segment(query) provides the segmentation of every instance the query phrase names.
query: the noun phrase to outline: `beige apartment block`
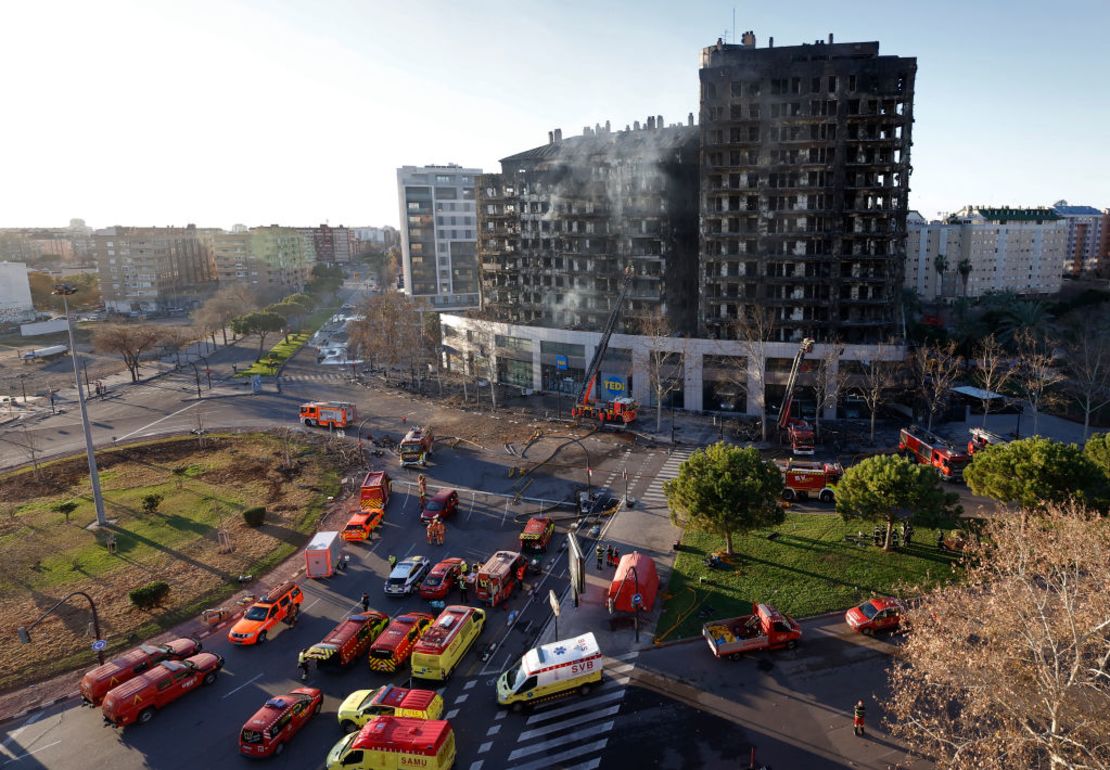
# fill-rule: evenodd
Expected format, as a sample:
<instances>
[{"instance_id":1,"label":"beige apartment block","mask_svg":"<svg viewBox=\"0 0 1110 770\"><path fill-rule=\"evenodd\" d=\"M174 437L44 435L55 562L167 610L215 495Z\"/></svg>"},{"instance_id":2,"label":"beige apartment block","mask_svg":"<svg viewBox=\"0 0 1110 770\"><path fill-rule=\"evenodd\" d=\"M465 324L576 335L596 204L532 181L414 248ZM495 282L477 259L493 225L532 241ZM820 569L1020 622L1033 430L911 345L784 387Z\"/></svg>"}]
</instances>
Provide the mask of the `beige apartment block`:
<instances>
[{"instance_id":1,"label":"beige apartment block","mask_svg":"<svg viewBox=\"0 0 1110 770\"><path fill-rule=\"evenodd\" d=\"M268 295L286 294L300 291L311 276L315 254L300 228L273 226L257 227L244 232L215 232L207 236L220 285L245 284Z\"/></svg>"},{"instance_id":2,"label":"beige apartment block","mask_svg":"<svg viewBox=\"0 0 1110 770\"><path fill-rule=\"evenodd\" d=\"M185 227L111 227L95 231L94 238L100 285L106 307L115 312L147 312L189 307L203 300L216 287L216 275L210 252L204 240L207 232L189 224Z\"/></svg>"}]
</instances>

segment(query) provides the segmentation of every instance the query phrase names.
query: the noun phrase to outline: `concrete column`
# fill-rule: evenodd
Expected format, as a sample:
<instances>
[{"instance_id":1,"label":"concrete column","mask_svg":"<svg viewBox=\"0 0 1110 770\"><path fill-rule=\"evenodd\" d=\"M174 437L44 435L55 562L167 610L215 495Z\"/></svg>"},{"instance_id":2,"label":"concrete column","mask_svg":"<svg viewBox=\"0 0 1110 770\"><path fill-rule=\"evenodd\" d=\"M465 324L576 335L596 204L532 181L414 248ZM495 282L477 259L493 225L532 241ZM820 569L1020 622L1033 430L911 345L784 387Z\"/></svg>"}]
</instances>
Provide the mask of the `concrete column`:
<instances>
[{"instance_id":1,"label":"concrete column","mask_svg":"<svg viewBox=\"0 0 1110 770\"><path fill-rule=\"evenodd\" d=\"M647 348L642 344L638 342L631 346L633 378L632 397L642 405L647 406L651 398L649 354Z\"/></svg>"},{"instance_id":2,"label":"concrete column","mask_svg":"<svg viewBox=\"0 0 1110 770\"><path fill-rule=\"evenodd\" d=\"M700 351L688 350L683 358L684 368L684 399L685 409L691 411L700 411L704 408L702 404L703 396L703 378L702 373L703 355Z\"/></svg>"},{"instance_id":3,"label":"concrete column","mask_svg":"<svg viewBox=\"0 0 1110 770\"><path fill-rule=\"evenodd\" d=\"M831 395L832 404L825 406L822 416L823 420L835 420L837 416L837 404L839 397L839 392ZM838 380L839 362L839 357L835 357L829 364L829 381L835 384Z\"/></svg>"},{"instance_id":4,"label":"concrete column","mask_svg":"<svg viewBox=\"0 0 1110 770\"><path fill-rule=\"evenodd\" d=\"M760 362L753 356L747 356L748 378L747 415L759 418L764 415L766 361Z\"/></svg>"},{"instance_id":5,"label":"concrete column","mask_svg":"<svg viewBox=\"0 0 1110 770\"><path fill-rule=\"evenodd\" d=\"M540 341L534 338L533 343L532 357L533 381L532 389L536 391L543 391L542 366L542 359L540 351Z\"/></svg>"}]
</instances>

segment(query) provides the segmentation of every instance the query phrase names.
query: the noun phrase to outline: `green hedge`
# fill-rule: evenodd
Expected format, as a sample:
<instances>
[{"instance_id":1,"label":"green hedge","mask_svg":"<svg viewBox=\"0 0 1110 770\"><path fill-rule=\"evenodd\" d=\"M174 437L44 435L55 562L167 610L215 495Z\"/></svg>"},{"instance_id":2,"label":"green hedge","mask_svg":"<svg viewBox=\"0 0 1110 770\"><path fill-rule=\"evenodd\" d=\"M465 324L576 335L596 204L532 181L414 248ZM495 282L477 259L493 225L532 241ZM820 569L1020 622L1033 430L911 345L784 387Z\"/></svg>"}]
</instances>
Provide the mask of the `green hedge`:
<instances>
[{"instance_id":1,"label":"green hedge","mask_svg":"<svg viewBox=\"0 0 1110 770\"><path fill-rule=\"evenodd\" d=\"M169 584L163 581L155 581L138 588L134 589L129 592L129 597L132 603L140 609L147 610L159 606L168 594L170 590Z\"/></svg>"},{"instance_id":2,"label":"green hedge","mask_svg":"<svg viewBox=\"0 0 1110 770\"><path fill-rule=\"evenodd\" d=\"M267 511L265 507L259 506L245 509L242 514L245 524L250 527L260 527L264 522Z\"/></svg>"}]
</instances>

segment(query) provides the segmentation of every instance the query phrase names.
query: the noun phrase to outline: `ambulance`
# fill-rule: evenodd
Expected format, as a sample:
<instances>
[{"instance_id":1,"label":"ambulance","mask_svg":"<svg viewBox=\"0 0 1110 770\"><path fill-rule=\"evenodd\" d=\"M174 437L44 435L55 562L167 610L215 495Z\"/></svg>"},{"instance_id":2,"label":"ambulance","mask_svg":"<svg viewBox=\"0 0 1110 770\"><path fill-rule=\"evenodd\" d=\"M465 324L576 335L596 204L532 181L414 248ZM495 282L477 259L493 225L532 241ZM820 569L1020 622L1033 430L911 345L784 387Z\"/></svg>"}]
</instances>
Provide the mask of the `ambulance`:
<instances>
[{"instance_id":1,"label":"ambulance","mask_svg":"<svg viewBox=\"0 0 1110 770\"><path fill-rule=\"evenodd\" d=\"M326 770L398 770L402 768L421 768L427 770L450 770L454 765L456 753L454 733L448 721L440 720L426 720L384 716L380 716L373 719L358 732L347 735L332 748L326 759Z\"/></svg>"},{"instance_id":2,"label":"ambulance","mask_svg":"<svg viewBox=\"0 0 1110 770\"><path fill-rule=\"evenodd\" d=\"M411 658L412 673L415 678L447 681L463 656L473 645L483 628L486 617L484 610L462 605L453 605L445 608L434 622L422 635L414 648Z\"/></svg>"},{"instance_id":3,"label":"ambulance","mask_svg":"<svg viewBox=\"0 0 1110 770\"><path fill-rule=\"evenodd\" d=\"M587 633L572 639L553 642L527 651L519 661L498 678L496 685L498 704L520 711L534 703L552 700L577 692L585 696L602 679L603 659L593 633Z\"/></svg>"}]
</instances>

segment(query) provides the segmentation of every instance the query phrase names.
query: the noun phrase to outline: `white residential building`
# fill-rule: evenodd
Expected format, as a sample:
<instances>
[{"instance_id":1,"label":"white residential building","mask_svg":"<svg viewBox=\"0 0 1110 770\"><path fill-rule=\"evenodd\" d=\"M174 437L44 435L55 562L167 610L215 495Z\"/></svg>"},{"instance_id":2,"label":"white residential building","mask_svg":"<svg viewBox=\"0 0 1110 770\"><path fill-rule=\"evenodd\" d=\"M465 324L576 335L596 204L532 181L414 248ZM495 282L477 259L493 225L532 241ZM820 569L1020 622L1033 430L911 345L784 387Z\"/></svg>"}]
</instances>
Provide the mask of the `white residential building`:
<instances>
[{"instance_id":1,"label":"white residential building","mask_svg":"<svg viewBox=\"0 0 1110 770\"><path fill-rule=\"evenodd\" d=\"M0 321L26 321L33 317L34 312L26 263L0 261Z\"/></svg>"},{"instance_id":2,"label":"white residential building","mask_svg":"<svg viewBox=\"0 0 1110 770\"><path fill-rule=\"evenodd\" d=\"M397 171L401 226L402 269L405 293L415 298L422 298L433 310L456 310L478 307L480 302L478 265L476 249L477 235L475 183L481 169L446 166L404 166Z\"/></svg>"},{"instance_id":3,"label":"white residential building","mask_svg":"<svg viewBox=\"0 0 1110 770\"><path fill-rule=\"evenodd\" d=\"M940 221L927 222L915 211L907 216L907 260L904 285L926 300L977 297L992 291L1009 291L1025 295L1048 295L1060 290L1068 237L1068 224L1051 208L1026 209L1002 207L976 207L968 206Z\"/></svg>"}]
</instances>

